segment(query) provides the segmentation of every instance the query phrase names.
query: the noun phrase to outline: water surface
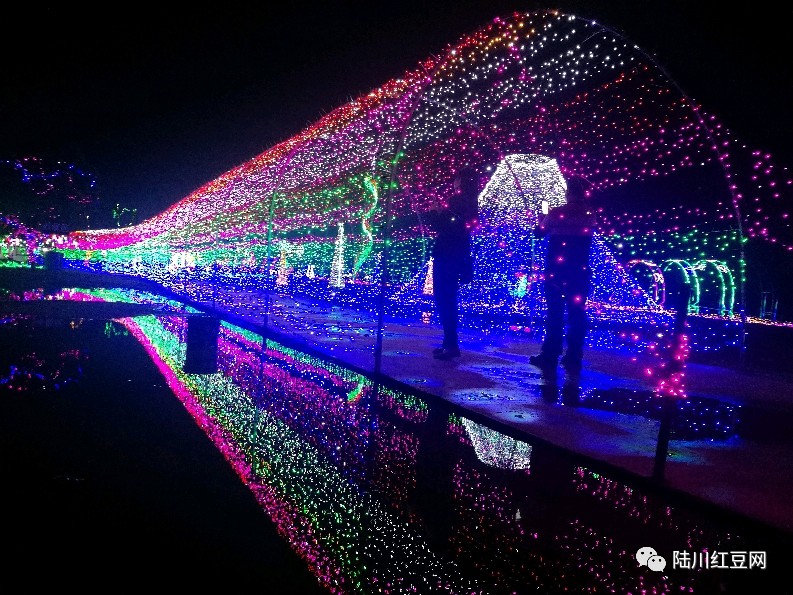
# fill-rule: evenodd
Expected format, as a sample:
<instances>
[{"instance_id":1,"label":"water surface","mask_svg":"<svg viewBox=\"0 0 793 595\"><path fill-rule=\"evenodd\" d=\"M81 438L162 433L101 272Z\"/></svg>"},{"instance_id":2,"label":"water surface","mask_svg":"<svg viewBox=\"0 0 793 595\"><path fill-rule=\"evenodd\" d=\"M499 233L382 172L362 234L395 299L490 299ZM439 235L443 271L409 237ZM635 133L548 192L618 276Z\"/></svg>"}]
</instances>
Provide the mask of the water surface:
<instances>
[{"instance_id":1,"label":"water surface","mask_svg":"<svg viewBox=\"0 0 793 595\"><path fill-rule=\"evenodd\" d=\"M0 328L2 344L2 445L16 517L11 532L17 561L46 542L47 558L75 581L92 575L98 566L139 576L157 572L175 580L260 585L268 592L399 593L762 593L792 550L787 536L609 474L547 444L536 444L429 395L384 385L354 371L225 322L219 325L213 372L186 373L190 319L203 313L137 290L72 290L58 296L72 299L129 301L161 307L159 313L100 319L8 314ZM673 567L673 559L697 558L706 550L728 567L740 553L765 552L769 569ZM663 572L637 563L636 552L650 546L667 562Z\"/></svg>"}]
</instances>

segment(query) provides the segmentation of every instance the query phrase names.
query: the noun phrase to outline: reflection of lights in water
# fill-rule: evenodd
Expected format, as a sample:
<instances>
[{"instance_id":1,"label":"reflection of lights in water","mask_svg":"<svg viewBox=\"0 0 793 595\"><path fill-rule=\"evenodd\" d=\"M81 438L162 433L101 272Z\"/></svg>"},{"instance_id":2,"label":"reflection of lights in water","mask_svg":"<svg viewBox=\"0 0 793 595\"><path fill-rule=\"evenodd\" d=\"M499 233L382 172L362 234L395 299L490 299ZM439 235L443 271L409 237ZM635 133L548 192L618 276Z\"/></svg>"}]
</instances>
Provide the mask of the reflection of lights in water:
<instances>
[{"instance_id":1,"label":"reflection of lights in water","mask_svg":"<svg viewBox=\"0 0 793 595\"><path fill-rule=\"evenodd\" d=\"M465 577L454 564L436 555L403 520L349 480L359 464L355 450L366 447L357 425L347 428L345 423L366 424L367 408L354 409L364 385L350 386L356 398L348 403L349 392L328 391L337 379L324 386L328 373L311 365L321 361L287 348L280 352L269 341L264 375L244 375L242 363L248 360L247 370L263 365L245 336L251 334L226 324L218 339L223 361L218 374L192 375L183 373L184 345L178 337L183 320L144 316L124 321L131 333L143 343L175 393L232 464L276 524L281 535L304 558L323 585L338 593L345 593L347 580L360 585L399 584L398 592L431 592L436 579L449 587L451 592L477 592L476 584ZM250 393L258 382L272 383L273 400L255 404ZM363 377L347 372L343 385ZM245 391L236 382L253 382ZM356 413L355 419L345 420L346 412Z\"/></svg>"},{"instance_id":2,"label":"reflection of lights in water","mask_svg":"<svg viewBox=\"0 0 793 595\"><path fill-rule=\"evenodd\" d=\"M473 445L478 459L489 465L504 469L529 469L532 447L527 443L507 436L463 417L461 420L465 427Z\"/></svg>"},{"instance_id":3,"label":"reflection of lights in water","mask_svg":"<svg viewBox=\"0 0 793 595\"><path fill-rule=\"evenodd\" d=\"M48 338L53 340L42 345L41 350L18 353L18 347L7 351L15 353L12 362L5 358L6 368L0 371L0 390L14 392L57 391L70 384L79 382L83 375L83 364L88 358L87 354L79 349L58 350L59 336L50 334L61 330L70 332L79 328L74 326L74 321L67 323L63 320L43 328L38 318L29 316L12 316L3 320L4 323L12 323L8 331L16 333L20 328L47 329Z\"/></svg>"},{"instance_id":4,"label":"reflection of lights in water","mask_svg":"<svg viewBox=\"0 0 793 595\"><path fill-rule=\"evenodd\" d=\"M448 436L466 448L431 458L431 464L449 465L451 481L443 483L440 505L449 507L452 526L449 557L440 555L414 522L406 503L414 490L422 425L428 421L428 404L415 395L373 384L364 376L338 364L267 341L255 333L224 323L219 336L219 373L207 375L186 375L182 369L186 321L181 316L145 316L123 321L145 347L175 393L241 477L284 538L332 593L388 591L395 593L417 592L482 593L496 584L507 592L640 592L647 582L625 550L637 532L651 530L666 539L670 550L697 547L735 549L743 535L705 521L654 493L575 467L566 457L549 459L547 450L532 447L461 417L436 444L449 446ZM661 577L657 592L693 592L697 577L689 574ZM504 402L519 397L485 392L473 396ZM119 292L98 289L95 294L118 296ZM639 400L632 397L626 405L635 408Z\"/></svg>"}]
</instances>

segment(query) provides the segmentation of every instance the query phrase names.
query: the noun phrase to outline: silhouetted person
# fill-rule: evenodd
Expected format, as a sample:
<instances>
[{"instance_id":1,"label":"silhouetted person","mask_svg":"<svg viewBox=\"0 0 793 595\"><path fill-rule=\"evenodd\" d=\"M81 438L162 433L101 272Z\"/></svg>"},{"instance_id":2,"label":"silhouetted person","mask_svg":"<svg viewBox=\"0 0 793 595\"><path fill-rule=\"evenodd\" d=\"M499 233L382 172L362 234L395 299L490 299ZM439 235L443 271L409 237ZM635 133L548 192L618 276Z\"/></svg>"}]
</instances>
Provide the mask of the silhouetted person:
<instances>
[{"instance_id":1,"label":"silhouetted person","mask_svg":"<svg viewBox=\"0 0 793 595\"><path fill-rule=\"evenodd\" d=\"M458 332L459 317L458 308L458 294L460 285L470 283L473 278L473 265L471 239L471 230L478 222L478 205L479 177L474 169L466 167L458 171L454 179L454 190L447 207L427 213L427 218L431 228L437 233L432 252L433 262L433 290L436 308L443 328L443 343L433 351L434 358L447 360L460 355Z\"/></svg>"},{"instance_id":2,"label":"silhouetted person","mask_svg":"<svg viewBox=\"0 0 793 595\"><path fill-rule=\"evenodd\" d=\"M565 338L567 347L562 363L568 370L575 371L580 370L588 324L586 305L591 285L591 270L589 266L589 257L596 220L585 201L589 184L584 178L572 176L567 179L566 203L554 208L539 222L538 233L547 236L547 249L544 276L544 287L547 307L545 335L540 354L530 357L530 363L544 369L555 369L563 352ZM565 337L565 311L567 315L567 331Z\"/></svg>"}]
</instances>

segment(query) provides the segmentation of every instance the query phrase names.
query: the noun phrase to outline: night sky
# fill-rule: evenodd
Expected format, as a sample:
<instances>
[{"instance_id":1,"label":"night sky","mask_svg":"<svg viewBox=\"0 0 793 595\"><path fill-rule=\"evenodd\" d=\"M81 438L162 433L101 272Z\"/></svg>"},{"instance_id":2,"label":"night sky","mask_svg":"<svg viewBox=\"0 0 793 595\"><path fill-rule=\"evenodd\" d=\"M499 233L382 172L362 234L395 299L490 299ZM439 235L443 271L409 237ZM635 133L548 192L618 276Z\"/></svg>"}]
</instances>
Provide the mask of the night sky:
<instances>
[{"instance_id":1,"label":"night sky","mask_svg":"<svg viewBox=\"0 0 793 595\"><path fill-rule=\"evenodd\" d=\"M792 164L793 50L790 41L793 7L761 12L762 4L738 9L726 3L717 11L704 9L714 3L686 1L571 1L558 3L445 0L431 1L310 3L288 2L274 9L269 2L243 10L223 5L192 5L182 12L142 10L133 5L108 5L106 11L75 7L46 8L17 6L4 17L5 31L0 40L3 62L0 101L0 160L32 155L76 164L95 174L102 203L137 208L141 218L152 216L211 180L299 132L330 111L398 76L500 15L552 8L594 20L620 33L654 56L686 93L717 114L736 136L752 147L772 152L783 165Z\"/></svg>"}]
</instances>

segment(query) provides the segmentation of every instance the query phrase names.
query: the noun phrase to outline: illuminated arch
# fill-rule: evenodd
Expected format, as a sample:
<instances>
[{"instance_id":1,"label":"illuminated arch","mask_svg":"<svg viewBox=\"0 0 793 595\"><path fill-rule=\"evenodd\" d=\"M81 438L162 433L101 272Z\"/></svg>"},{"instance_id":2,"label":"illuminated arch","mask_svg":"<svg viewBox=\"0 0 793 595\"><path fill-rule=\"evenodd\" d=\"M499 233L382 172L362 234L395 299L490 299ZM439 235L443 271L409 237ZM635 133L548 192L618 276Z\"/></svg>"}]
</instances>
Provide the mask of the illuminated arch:
<instances>
[{"instance_id":1,"label":"illuminated arch","mask_svg":"<svg viewBox=\"0 0 793 595\"><path fill-rule=\"evenodd\" d=\"M698 277L695 269L693 265L687 261L682 259L669 259L665 260L661 268L662 272L666 272L672 270L676 270L682 273L682 277L683 281L691 290L688 302L688 311L691 313L697 313L699 309L700 290Z\"/></svg>"},{"instance_id":2,"label":"illuminated arch","mask_svg":"<svg viewBox=\"0 0 793 595\"><path fill-rule=\"evenodd\" d=\"M733 313L736 289L733 275L728 266L722 261L711 259L705 259L694 262L693 269L698 272L697 276L698 278L709 269L713 271L718 281L718 289L719 293L718 302L716 310L719 315L730 315Z\"/></svg>"}]
</instances>

